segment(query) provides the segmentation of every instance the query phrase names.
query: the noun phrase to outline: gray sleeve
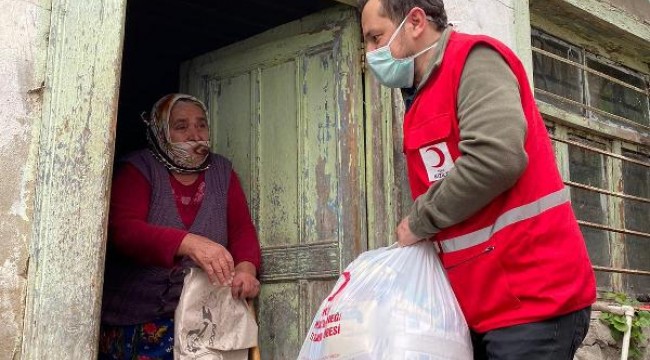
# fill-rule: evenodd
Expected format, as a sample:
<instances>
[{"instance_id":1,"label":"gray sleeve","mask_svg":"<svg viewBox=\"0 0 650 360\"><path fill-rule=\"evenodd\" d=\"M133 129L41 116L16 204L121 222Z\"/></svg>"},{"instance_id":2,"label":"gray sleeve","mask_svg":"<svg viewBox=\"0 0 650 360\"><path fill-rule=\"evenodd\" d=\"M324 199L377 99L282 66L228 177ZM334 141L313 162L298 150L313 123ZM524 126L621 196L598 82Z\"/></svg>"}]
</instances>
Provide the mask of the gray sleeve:
<instances>
[{"instance_id":1,"label":"gray sleeve","mask_svg":"<svg viewBox=\"0 0 650 360\"><path fill-rule=\"evenodd\" d=\"M495 50L486 46L477 46L468 56L462 75L458 93L458 114L460 133L459 147L461 155L446 178L435 183L428 191L417 198L409 215L409 224L412 232L419 237L428 237L442 229L459 223L475 214L496 197L514 185L526 167L528 160L524 147L527 125L521 104L518 81L505 61Z\"/></svg>"}]
</instances>

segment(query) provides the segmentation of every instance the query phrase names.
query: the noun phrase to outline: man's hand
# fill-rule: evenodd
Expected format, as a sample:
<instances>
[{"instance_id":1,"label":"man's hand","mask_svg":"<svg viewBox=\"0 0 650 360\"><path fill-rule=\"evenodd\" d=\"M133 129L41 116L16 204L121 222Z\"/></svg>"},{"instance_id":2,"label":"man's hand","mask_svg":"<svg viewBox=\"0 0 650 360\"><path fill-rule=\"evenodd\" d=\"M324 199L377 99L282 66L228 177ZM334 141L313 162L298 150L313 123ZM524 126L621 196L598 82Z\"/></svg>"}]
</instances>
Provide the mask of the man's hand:
<instances>
[{"instance_id":1,"label":"man's hand","mask_svg":"<svg viewBox=\"0 0 650 360\"><path fill-rule=\"evenodd\" d=\"M236 299L254 298L258 295L260 288L260 284L256 277L256 271L255 267L251 262L243 261L236 266L234 278L232 282L232 296Z\"/></svg>"},{"instance_id":2,"label":"man's hand","mask_svg":"<svg viewBox=\"0 0 650 360\"><path fill-rule=\"evenodd\" d=\"M408 215L400 222L396 230L397 238L398 245L402 247L412 245L418 242L422 239L413 234L410 229Z\"/></svg>"},{"instance_id":3,"label":"man's hand","mask_svg":"<svg viewBox=\"0 0 650 360\"><path fill-rule=\"evenodd\" d=\"M233 259L231 255L225 247L202 236L188 233L183 239L177 252L178 256L188 256L199 266L204 270L213 284L232 285L235 274Z\"/></svg>"}]
</instances>

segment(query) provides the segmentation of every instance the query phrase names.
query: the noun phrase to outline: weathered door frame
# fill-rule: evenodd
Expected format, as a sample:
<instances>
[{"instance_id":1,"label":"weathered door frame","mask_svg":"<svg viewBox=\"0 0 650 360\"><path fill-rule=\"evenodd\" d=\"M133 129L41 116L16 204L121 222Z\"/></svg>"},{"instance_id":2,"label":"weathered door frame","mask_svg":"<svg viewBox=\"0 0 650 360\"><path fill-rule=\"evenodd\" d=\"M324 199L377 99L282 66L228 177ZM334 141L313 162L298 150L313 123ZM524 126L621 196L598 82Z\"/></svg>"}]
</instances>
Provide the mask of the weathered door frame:
<instances>
[{"instance_id":1,"label":"weathered door frame","mask_svg":"<svg viewBox=\"0 0 650 360\"><path fill-rule=\"evenodd\" d=\"M96 359L104 265L106 228L115 139L115 131L125 18L126 0L71 1L67 0L51 0L51 19L43 88L43 104L37 157L38 161L32 242L29 246L29 260L22 349L22 359ZM41 1L46 7L50 1Z\"/></svg>"}]
</instances>

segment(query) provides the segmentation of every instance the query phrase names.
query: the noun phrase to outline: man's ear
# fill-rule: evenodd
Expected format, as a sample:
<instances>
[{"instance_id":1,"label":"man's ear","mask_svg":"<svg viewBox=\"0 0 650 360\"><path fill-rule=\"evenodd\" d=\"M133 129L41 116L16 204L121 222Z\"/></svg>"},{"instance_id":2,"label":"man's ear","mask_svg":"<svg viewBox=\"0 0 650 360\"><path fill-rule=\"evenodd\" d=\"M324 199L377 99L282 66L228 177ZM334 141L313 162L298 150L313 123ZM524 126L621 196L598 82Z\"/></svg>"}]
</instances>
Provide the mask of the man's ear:
<instances>
[{"instance_id":1,"label":"man's ear","mask_svg":"<svg viewBox=\"0 0 650 360\"><path fill-rule=\"evenodd\" d=\"M423 34L425 29L428 25L428 21L426 17L426 14L423 9L418 7L414 7L408 15L407 22L411 31L412 36L415 38L419 38Z\"/></svg>"}]
</instances>

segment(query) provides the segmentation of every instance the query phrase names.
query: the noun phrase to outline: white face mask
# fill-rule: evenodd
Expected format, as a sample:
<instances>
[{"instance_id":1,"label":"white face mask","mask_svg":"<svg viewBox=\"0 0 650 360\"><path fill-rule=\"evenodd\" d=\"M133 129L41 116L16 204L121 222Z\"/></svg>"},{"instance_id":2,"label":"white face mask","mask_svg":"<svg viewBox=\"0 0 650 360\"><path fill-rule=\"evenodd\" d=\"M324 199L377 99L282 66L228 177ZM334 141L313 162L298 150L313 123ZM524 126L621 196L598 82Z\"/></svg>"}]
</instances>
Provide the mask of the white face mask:
<instances>
[{"instance_id":1,"label":"white face mask","mask_svg":"<svg viewBox=\"0 0 650 360\"><path fill-rule=\"evenodd\" d=\"M191 169L197 168L204 163L209 155L210 149L209 141L187 141L185 142L180 142L170 143L168 156L170 156L175 162L179 166Z\"/></svg>"},{"instance_id":2,"label":"white face mask","mask_svg":"<svg viewBox=\"0 0 650 360\"><path fill-rule=\"evenodd\" d=\"M421 51L411 56L400 59L396 59L391 55L390 46L394 39L405 23L408 17L407 15L394 32L386 45L382 47L366 53L366 58L368 66L371 70L379 82L385 86L392 88L409 88L413 86L414 78L414 59L436 46L437 42Z\"/></svg>"}]
</instances>

